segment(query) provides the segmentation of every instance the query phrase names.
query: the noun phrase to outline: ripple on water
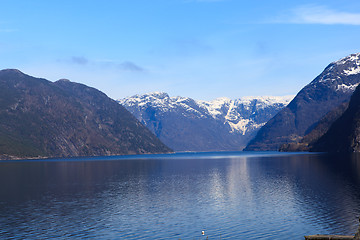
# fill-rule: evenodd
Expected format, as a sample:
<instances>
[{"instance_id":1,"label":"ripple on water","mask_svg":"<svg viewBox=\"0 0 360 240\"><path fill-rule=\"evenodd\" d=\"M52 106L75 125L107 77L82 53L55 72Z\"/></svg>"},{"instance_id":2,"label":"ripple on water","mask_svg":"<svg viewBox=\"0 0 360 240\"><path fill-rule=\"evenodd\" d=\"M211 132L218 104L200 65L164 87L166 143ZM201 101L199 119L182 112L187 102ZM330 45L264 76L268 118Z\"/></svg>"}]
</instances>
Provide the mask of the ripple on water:
<instances>
[{"instance_id":1,"label":"ripple on water","mask_svg":"<svg viewBox=\"0 0 360 240\"><path fill-rule=\"evenodd\" d=\"M218 152L215 159L207 154L199 158L175 159L122 160L79 162L37 162L29 168L29 164L15 163L0 168L0 192L9 189L13 190L0 198L0 234L5 238L36 238L41 239L50 238L141 239L203 239L207 236L211 239L267 239L302 239L305 234L352 234L356 231L358 224L357 218L360 214L360 199L359 174L351 164L347 167L339 167L334 163L328 164L322 155L281 155L261 157L245 157L241 155L219 156ZM12 171L11 179L4 178L4 171ZM204 229L205 236L200 235ZM30 170L37 174L29 174Z\"/></svg>"}]
</instances>

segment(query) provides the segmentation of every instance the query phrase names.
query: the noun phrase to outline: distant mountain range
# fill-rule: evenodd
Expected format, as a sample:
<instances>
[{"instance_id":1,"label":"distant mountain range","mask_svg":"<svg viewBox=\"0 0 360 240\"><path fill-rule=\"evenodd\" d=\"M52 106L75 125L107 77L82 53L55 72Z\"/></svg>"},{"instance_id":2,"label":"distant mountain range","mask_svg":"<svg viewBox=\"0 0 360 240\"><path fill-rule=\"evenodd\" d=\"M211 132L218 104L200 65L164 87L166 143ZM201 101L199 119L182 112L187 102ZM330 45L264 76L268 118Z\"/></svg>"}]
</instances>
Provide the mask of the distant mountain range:
<instances>
[{"instance_id":1,"label":"distant mountain range","mask_svg":"<svg viewBox=\"0 0 360 240\"><path fill-rule=\"evenodd\" d=\"M167 147L123 107L103 93L93 88L66 80L60 80L54 83L44 79L35 78L13 69L0 70L0 159L6 159L11 158L66 157L89 156L170 152L171 150Z\"/></svg>"},{"instance_id":2,"label":"distant mountain range","mask_svg":"<svg viewBox=\"0 0 360 240\"><path fill-rule=\"evenodd\" d=\"M323 72L295 96L279 97L246 97L233 100L226 98L221 98L210 101L202 101L184 97L171 97L165 93L153 93L138 95L115 101L96 89L64 79L54 82L39 78L32 77L14 69L0 70L0 159L69 157L153 153L164 153L174 151L224 151L241 150L246 146L245 150L317 151L360 152L360 63L360 53L345 57L328 65Z\"/></svg>"},{"instance_id":3,"label":"distant mountain range","mask_svg":"<svg viewBox=\"0 0 360 240\"><path fill-rule=\"evenodd\" d=\"M256 136L248 145L244 150L279 150L280 147L283 151L294 150L313 150L328 149L325 147L319 147L330 142L323 140L324 144L316 144L316 143L328 130L337 119L344 119L342 116L347 107L347 103L356 88L360 82L360 53L356 54L352 54L328 65L322 73L300 91L294 99L283 109L264 125L258 132ZM334 129L331 134L325 135L334 137ZM314 143L318 147L313 148Z\"/></svg>"},{"instance_id":4,"label":"distant mountain range","mask_svg":"<svg viewBox=\"0 0 360 240\"><path fill-rule=\"evenodd\" d=\"M118 101L163 142L168 146L176 151L217 151L242 150L248 142L264 124L280 110L286 106L294 96L278 97L246 97L234 100L226 98L221 98L210 101L202 101L196 100L186 97L171 97L166 93L150 93L148 94L138 95L118 100Z\"/></svg>"}]
</instances>

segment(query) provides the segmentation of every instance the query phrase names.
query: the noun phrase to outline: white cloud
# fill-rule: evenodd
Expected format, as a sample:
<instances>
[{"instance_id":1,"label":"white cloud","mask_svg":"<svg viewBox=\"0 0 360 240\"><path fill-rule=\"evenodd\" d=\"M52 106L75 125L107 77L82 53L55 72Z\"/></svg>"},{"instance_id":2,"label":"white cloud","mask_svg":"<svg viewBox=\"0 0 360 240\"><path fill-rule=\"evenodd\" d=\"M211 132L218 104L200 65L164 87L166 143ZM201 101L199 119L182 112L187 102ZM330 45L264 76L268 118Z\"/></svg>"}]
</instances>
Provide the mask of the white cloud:
<instances>
[{"instance_id":1,"label":"white cloud","mask_svg":"<svg viewBox=\"0 0 360 240\"><path fill-rule=\"evenodd\" d=\"M289 15L278 18L275 22L284 23L309 24L325 24L329 25L333 24L356 25L360 25L360 13L353 13L335 10L329 8L325 6L313 5L307 5L305 6L298 7L292 10Z\"/></svg>"}]
</instances>

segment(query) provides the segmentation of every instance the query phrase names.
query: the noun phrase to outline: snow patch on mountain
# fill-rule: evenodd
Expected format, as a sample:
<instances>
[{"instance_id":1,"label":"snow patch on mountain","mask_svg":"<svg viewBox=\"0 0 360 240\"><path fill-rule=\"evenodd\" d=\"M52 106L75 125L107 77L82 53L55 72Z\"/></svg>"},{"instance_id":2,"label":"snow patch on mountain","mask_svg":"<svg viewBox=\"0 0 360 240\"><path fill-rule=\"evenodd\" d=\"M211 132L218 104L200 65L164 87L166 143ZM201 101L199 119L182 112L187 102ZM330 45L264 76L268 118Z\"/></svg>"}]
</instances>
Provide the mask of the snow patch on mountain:
<instances>
[{"instance_id":1,"label":"snow patch on mountain","mask_svg":"<svg viewBox=\"0 0 360 240\"><path fill-rule=\"evenodd\" d=\"M155 92L146 94L134 96L118 100L119 103L123 105L141 121L144 123L145 120L143 116L150 108L155 111L160 112L177 112L184 116L191 118L208 118L213 119L224 125L227 125L229 129L229 133L235 133L243 135L255 131L265 124L269 120L272 115L269 112L275 113L287 105L295 96L285 96L281 97L277 96L251 97L244 97L233 100L225 97L219 98L210 101L192 100L194 99L179 96L175 97L170 97L167 93Z\"/></svg>"},{"instance_id":2,"label":"snow patch on mountain","mask_svg":"<svg viewBox=\"0 0 360 240\"><path fill-rule=\"evenodd\" d=\"M354 67L352 67L347 70L345 70L347 69L343 70L344 74L349 75L359 74L360 72L360 67L358 66Z\"/></svg>"},{"instance_id":3,"label":"snow patch on mountain","mask_svg":"<svg viewBox=\"0 0 360 240\"><path fill-rule=\"evenodd\" d=\"M333 63L337 65L344 65L350 63L358 63L360 58L360 53L355 53L340 59L334 62Z\"/></svg>"},{"instance_id":4,"label":"snow patch on mountain","mask_svg":"<svg viewBox=\"0 0 360 240\"><path fill-rule=\"evenodd\" d=\"M360 84L358 82L357 84L349 85L344 84L338 85L336 91L355 91L356 87Z\"/></svg>"},{"instance_id":5,"label":"snow patch on mountain","mask_svg":"<svg viewBox=\"0 0 360 240\"><path fill-rule=\"evenodd\" d=\"M310 83L311 86L316 88L318 87L320 88L325 86L332 89L336 91L347 92L353 92L358 85L356 78L356 75L360 74L360 53L355 53L357 54L352 54L337 61L335 61L328 65L322 73L315 79ZM349 82L345 83L342 79L348 77L353 77Z\"/></svg>"},{"instance_id":6,"label":"snow patch on mountain","mask_svg":"<svg viewBox=\"0 0 360 240\"><path fill-rule=\"evenodd\" d=\"M333 63L334 64L343 68L342 70L342 74L345 75L352 75L359 74L360 72L360 53L355 53L357 54L352 54Z\"/></svg>"},{"instance_id":7,"label":"snow patch on mountain","mask_svg":"<svg viewBox=\"0 0 360 240\"><path fill-rule=\"evenodd\" d=\"M228 121L229 126L230 124L231 129L230 133L237 132L238 132L242 134L243 135L245 135L247 131L249 123L250 123L250 119L240 119L236 124L236 122Z\"/></svg>"}]
</instances>

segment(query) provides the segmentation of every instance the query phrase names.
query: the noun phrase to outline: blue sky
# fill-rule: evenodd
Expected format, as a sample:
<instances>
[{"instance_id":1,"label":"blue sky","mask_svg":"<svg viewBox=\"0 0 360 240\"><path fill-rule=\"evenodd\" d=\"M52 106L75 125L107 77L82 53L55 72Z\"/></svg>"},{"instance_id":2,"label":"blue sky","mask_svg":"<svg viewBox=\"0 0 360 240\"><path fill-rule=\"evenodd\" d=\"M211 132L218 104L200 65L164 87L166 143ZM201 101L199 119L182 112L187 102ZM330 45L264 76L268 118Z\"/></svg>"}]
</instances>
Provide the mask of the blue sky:
<instances>
[{"instance_id":1,"label":"blue sky","mask_svg":"<svg viewBox=\"0 0 360 240\"><path fill-rule=\"evenodd\" d=\"M360 52L360 0L338 1L295 1L275 0L271 1L213 0L71 0L53 1L31 0L2 0L0 20L0 69L15 68L33 76L41 77L54 81L65 78L95 87L115 99L148 92L163 91L173 96L188 96L196 99L209 100L224 96L235 99L244 96L277 95L286 95L295 94L319 74L329 63L352 53Z\"/></svg>"}]
</instances>

